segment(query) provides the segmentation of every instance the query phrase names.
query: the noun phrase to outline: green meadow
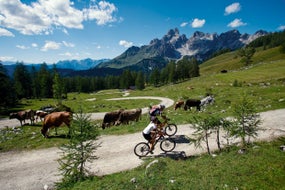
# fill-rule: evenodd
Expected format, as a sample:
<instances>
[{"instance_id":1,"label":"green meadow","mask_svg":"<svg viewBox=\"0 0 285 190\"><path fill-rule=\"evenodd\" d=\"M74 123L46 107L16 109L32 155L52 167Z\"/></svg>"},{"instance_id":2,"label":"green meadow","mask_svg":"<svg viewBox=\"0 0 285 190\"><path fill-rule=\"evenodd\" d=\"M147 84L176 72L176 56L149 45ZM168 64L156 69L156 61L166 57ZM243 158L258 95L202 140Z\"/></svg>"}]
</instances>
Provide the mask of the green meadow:
<instances>
[{"instance_id":1,"label":"green meadow","mask_svg":"<svg viewBox=\"0 0 285 190\"><path fill-rule=\"evenodd\" d=\"M143 96L157 96L170 98L176 101L182 99L193 98L202 99L207 92L213 94L215 98L215 103L204 110L203 114L218 113L224 117L233 115L233 106L239 101L243 94L255 102L256 107L259 112L277 109L285 108L285 54L281 54L278 47L266 50L258 49L253 58L252 65L244 66L234 52L226 53L207 61L200 66L200 76L186 81L181 81L176 84L171 84L158 87L148 86L142 91L131 90L127 96L126 92L117 89L100 91L89 94L79 93L69 93L67 99L63 100L63 104L72 108L75 112L81 109L86 113L106 112L121 109L129 109L148 106L159 103L159 100L148 99L111 101L110 98ZM200 155L185 159L159 158L159 165L149 174L145 175L145 166L153 160L146 160L143 165L133 170L101 177L93 177L83 182L79 182L66 189L285 189L285 154L278 149L281 144L285 144L285 138L281 138L271 142L260 142L253 145L246 154L237 154L238 147L232 147L229 151L224 151L214 158L207 155ZM23 126L16 135L8 129L1 131L0 152L36 149L58 146L68 141L65 135L61 135L62 138L55 138L45 139L40 135L41 122L34 126ZM100 127L102 121L93 121L102 135L114 134L118 135L139 132L148 124L148 117L144 114L139 122L108 128L103 131ZM166 109L165 113L174 123L179 124L189 123L189 117L199 113L195 110L187 111L180 109L175 111L173 106ZM43 106L56 104L56 100L50 99L35 100L31 99L24 99L19 106L10 111L29 109L38 109ZM67 134L67 128L60 128L57 133L62 134ZM136 182L130 182L131 178L136 178ZM227 70L227 73L221 73L220 70Z\"/></svg>"}]
</instances>

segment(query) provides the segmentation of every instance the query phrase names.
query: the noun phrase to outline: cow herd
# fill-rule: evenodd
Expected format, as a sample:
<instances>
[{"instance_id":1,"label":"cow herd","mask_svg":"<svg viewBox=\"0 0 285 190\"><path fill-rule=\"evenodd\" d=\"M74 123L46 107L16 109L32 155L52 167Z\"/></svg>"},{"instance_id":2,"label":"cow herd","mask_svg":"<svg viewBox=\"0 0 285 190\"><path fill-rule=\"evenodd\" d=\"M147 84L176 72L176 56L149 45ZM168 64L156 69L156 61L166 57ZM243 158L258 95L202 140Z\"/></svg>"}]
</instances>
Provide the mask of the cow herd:
<instances>
[{"instance_id":1,"label":"cow herd","mask_svg":"<svg viewBox=\"0 0 285 190\"><path fill-rule=\"evenodd\" d=\"M137 122L141 118L142 110L141 108L136 108L138 109L134 109L126 110L122 109L110 112L105 113L102 124L102 128L104 129L113 125L128 124L129 124L130 121L135 121Z\"/></svg>"},{"instance_id":2,"label":"cow herd","mask_svg":"<svg viewBox=\"0 0 285 190\"><path fill-rule=\"evenodd\" d=\"M197 111L200 111L201 109L201 107L206 106L206 105L214 103L215 100L213 96L211 95L207 95L206 97L200 100L198 99L187 99L186 101L180 100L175 103L174 109L177 110L177 109L182 107L184 104L184 110L186 111L192 107L196 107Z\"/></svg>"},{"instance_id":3,"label":"cow herd","mask_svg":"<svg viewBox=\"0 0 285 190\"><path fill-rule=\"evenodd\" d=\"M41 122L43 122L42 126L41 133L44 137L48 137L48 131L53 128L57 128L63 124L67 125L69 128L72 117L72 112L68 111L64 111L52 112L51 113L41 110L35 111L31 109L12 113L10 113L10 119L15 118L19 120L21 125L26 124L26 120L30 120L32 126L36 121L37 123L39 118ZM138 122L141 117L142 113L141 107L136 109L131 109L127 110L121 109L105 113L103 120L101 125L102 129L115 125L125 124L129 124L130 121ZM186 111L192 107L196 107L197 110L200 111L201 107L214 102L214 96L209 95L204 98L200 100L194 99L188 99L185 101L176 101L174 108L176 110L184 105L184 110Z\"/></svg>"}]
</instances>

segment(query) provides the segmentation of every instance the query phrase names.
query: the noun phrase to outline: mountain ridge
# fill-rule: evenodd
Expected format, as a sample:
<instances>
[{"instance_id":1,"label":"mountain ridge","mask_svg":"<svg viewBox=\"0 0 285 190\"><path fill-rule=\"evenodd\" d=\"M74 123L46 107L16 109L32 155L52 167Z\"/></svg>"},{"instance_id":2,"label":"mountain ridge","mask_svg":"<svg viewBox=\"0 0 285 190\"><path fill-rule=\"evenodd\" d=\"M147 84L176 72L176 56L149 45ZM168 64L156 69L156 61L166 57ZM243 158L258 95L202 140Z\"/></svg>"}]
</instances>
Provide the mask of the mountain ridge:
<instances>
[{"instance_id":1,"label":"mountain ridge","mask_svg":"<svg viewBox=\"0 0 285 190\"><path fill-rule=\"evenodd\" d=\"M135 67L136 64L141 63L142 60L156 58L160 58L166 62L170 60L178 60L186 56L195 57L199 61L204 61L208 59L214 53L220 50L226 49L235 50L244 46L248 44L252 41L259 37L269 34L269 33L263 30L259 30L252 35L246 33L242 34L237 30L230 30L221 34L213 33L212 34L199 31L194 32L190 38L187 38L185 34L180 35L179 31L176 27L175 29L171 29L160 39L156 38L150 41L149 45L144 45L140 47L134 46L130 47L124 52L120 55L109 61L101 63L96 66L98 68L114 68Z\"/></svg>"}]
</instances>

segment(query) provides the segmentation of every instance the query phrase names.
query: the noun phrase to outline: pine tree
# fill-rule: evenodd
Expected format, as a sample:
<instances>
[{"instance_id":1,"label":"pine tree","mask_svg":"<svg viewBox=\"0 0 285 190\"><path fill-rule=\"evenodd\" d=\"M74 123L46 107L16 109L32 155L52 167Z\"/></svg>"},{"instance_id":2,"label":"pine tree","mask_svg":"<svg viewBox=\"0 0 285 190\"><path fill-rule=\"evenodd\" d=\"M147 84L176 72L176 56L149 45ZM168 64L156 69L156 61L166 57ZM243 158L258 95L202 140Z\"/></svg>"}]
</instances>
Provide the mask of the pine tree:
<instances>
[{"instance_id":1,"label":"pine tree","mask_svg":"<svg viewBox=\"0 0 285 190\"><path fill-rule=\"evenodd\" d=\"M16 100L14 89L8 75L6 70L0 60L0 90L1 94L0 103L0 109L2 106L5 107L14 104Z\"/></svg>"},{"instance_id":2,"label":"pine tree","mask_svg":"<svg viewBox=\"0 0 285 190\"><path fill-rule=\"evenodd\" d=\"M231 136L237 137L241 139L241 144L242 148L245 148L251 137L255 137L258 135L257 133L259 129L259 126L261 122L259 114L257 114L256 109L256 107L253 101L249 100L248 96L246 94L242 97L241 101L234 106L234 111L235 117L237 121L236 123L233 127L231 131ZM248 141L246 141L246 136L248 139Z\"/></svg>"},{"instance_id":3,"label":"pine tree","mask_svg":"<svg viewBox=\"0 0 285 190\"><path fill-rule=\"evenodd\" d=\"M90 173L86 167L86 163L93 161L98 158L94 155L94 151L100 146L95 141L98 136L98 132L97 127L92 124L90 119L90 115L84 114L81 108L80 112L75 114L74 119L70 128L70 139L68 144L63 145L59 148L62 150L62 156L58 161L60 166L59 169L63 177L62 181L56 185L60 187L66 187L78 181L84 180Z\"/></svg>"},{"instance_id":4,"label":"pine tree","mask_svg":"<svg viewBox=\"0 0 285 190\"><path fill-rule=\"evenodd\" d=\"M139 72L136 78L135 84L137 89L139 90L143 90L145 88L144 81L144 76L142 72Z\"/></svg>"}]
</instances>

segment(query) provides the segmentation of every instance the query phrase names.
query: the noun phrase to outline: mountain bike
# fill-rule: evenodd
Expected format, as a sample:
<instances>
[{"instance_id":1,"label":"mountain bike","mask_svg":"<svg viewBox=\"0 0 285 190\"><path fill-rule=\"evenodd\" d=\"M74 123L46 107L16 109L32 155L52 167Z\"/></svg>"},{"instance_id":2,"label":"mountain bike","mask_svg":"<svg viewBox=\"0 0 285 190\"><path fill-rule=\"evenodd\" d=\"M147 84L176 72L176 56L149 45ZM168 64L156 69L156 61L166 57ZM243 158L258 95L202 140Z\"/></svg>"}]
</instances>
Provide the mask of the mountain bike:
<instances>
[{"instance_id":1,"label":"mountain bike","mask_svg":"<svg viewBox=\"0 0 285 190\"><path fill-rule=\"evenodd\" d=\"M155 147L158 142L160 142L160 149L166 153L172 151L176 146L176 142L171 138L165 138L165 132L158 130L160 131L156 132L156 137L155 142L153 146ZM134 150L135 156L136 154L139 158L147 156L150 152L150 147L148 143L149 142L140 142L135 146Z\"/></svg>"},{"instance_id":2,"label":"mountain bike","mask_svg":"<svg viewBox=\"0 0 285 190\"><path fill-rule=\"evenodd\" d=\"M177 131L177 125L173 123L167 123L171 120L165 116L163 116L161 117L165 120L160 124L160 128L164 128L163 129L166 135L170 137L171 136L175 135Z\"/></svg>"}]
</instances>

